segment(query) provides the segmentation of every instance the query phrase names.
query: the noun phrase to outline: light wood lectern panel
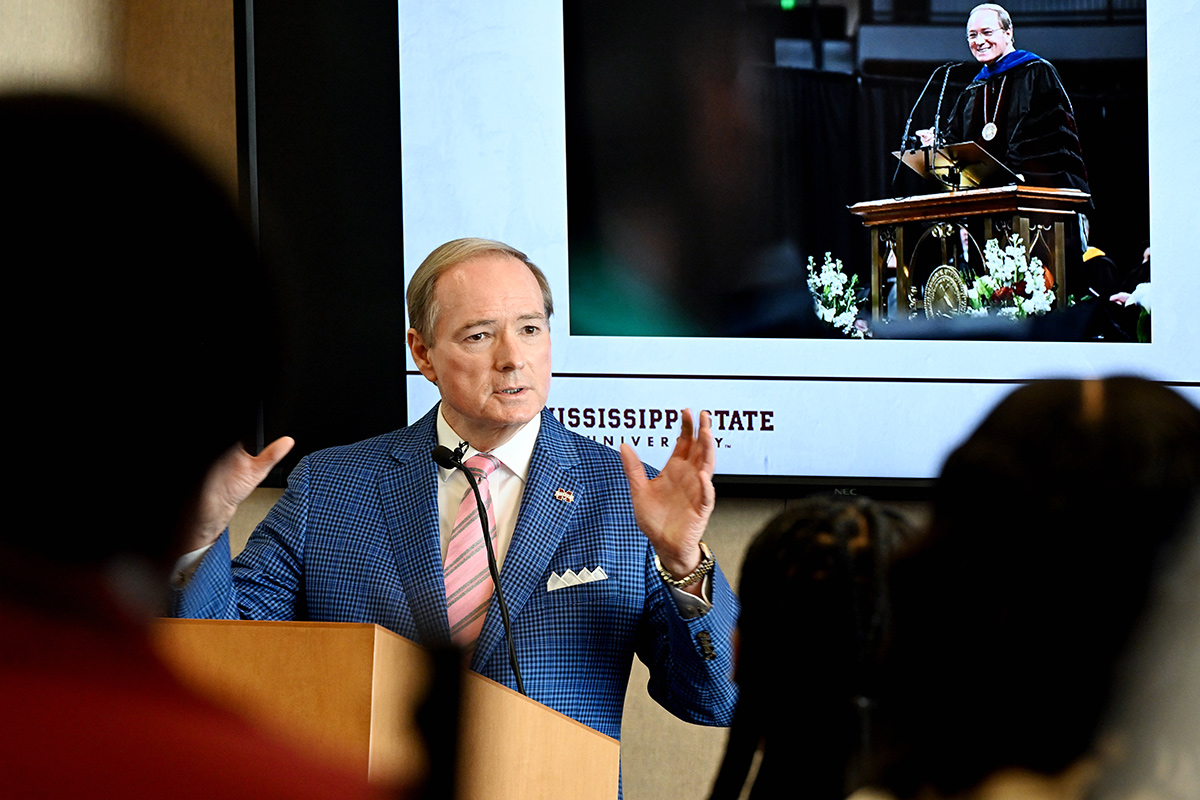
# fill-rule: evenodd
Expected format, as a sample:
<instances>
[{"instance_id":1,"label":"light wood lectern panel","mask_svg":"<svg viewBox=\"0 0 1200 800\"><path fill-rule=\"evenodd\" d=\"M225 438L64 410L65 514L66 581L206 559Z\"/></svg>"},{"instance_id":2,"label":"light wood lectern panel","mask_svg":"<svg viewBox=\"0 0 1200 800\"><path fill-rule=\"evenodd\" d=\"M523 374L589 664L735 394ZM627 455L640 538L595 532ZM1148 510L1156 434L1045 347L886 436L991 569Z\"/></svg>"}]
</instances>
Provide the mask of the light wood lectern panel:
<instances>
[{"instance_id":1,"label":"light wood lectern panel","mask_svg":"<svg viewBox=\"0 0 1200 800\"><path fill-rule=\"evenodd\" d=\"M430 657L423 648L377 625L349 623L159 620L154 625L155 646L185 682L266 728L312 747L380 783L412 783L425 774L427 759L421 737L415 725L415 709L424 696L431 677ZM457 796L467 800L578 798L615 799L619 778L619 746L616 741L476 673L464 670Z\"/></svg>"}]
</instances>

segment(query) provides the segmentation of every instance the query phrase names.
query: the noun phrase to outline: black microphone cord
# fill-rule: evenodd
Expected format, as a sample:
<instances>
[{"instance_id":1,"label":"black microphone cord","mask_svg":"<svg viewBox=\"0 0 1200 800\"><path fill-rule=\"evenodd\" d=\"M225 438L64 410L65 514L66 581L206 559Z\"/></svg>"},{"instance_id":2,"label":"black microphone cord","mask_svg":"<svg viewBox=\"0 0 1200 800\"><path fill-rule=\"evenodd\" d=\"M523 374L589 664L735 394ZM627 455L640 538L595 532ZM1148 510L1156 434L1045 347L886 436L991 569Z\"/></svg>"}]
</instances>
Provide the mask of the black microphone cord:
<instances>
[{"instance_id":1,"label":"black microphone cord","mask_svg":"<svg viewBox=\"0 0 1200 800\"><path fill-rule=\"evenodd\" d=\"M433 448L431 454L434 461L443 468L460 470L466 477L477 501L477 505L489 567L500 611L507 644L510 665L513 671L518 691L523 695L528 696L524 689L522 677L518 665L510 619L501 586L499 572L492 544L486 509L475 478L471 470L464 465L457 452L438 444Z\"/></svg>"}]
</instances>

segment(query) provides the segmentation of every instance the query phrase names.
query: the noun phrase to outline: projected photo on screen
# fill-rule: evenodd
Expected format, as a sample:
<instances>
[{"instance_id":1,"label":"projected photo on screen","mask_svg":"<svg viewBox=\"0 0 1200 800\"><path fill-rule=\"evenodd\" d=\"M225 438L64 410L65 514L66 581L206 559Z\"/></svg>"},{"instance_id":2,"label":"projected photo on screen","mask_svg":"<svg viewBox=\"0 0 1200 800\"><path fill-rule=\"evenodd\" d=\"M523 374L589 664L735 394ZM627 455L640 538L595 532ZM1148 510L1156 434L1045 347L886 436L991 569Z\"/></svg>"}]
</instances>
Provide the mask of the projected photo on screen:
<instances>
[{"instance_id":1,"label":"projected photo on screen","mask_svg":"<svg viewBox=\"0 0 1200 800\"><path fill-rule=\"evenodd\" d=\"M1052 3L1002 21L992 10L967 20L972 4L937 3L945 26L864 25L848 18L852 5L784 7L777 3L650 3L616 0L563 4L563 23L571 325L572 335L637 336L925 338L1131 342L1150 340L1142 308L1109 300L1148 282L1149 188L1144 14L1077 35L1089 12L1077 5L1056 14ZM1113 13L1098 4L1094 23ZM974 27L979 49L963 33ZM996 34L985 48L982 30Z\"/></svg>"},{"instance_id":2,"label":"projected photo on screen","mask_svg":"<svg viewBox=\"0 0 1200 800\"><path fill-rule=\"evenodd\" d=\"M545 271L554 293L553 378L546 405L566 427L609 446L632 445L649 465L665 463L682 408L712 412L721 479L820 485L915 485L933 478L946 455L1001 397L1025 382L1051 377L1138 374L1166 383L1199 401L1200 271L1193 270L1195 131L1200 129L1200 103L1189 57L1167 39L1187 16L1162 4L1133 7L1128 20L1084 21L1079 3L1041 3L1039 12L1014 13L1014 45L1050 61L1069 100L1087 173L1088 243L1112 262L1084 260L1077 204L1058 197L1063 247L1077 247L1080 267L1134 278L1151 238L1157 266L1153 298L1122 306L1059 277L1044 246L1025 258L1023 278L993 288L998 303L1036 294L1054 310L1013 321L997 307L984 319L961 308L983 274L990 239L1044 240L1041 218L1030 212L1028 232L1004 204L1024 210L1072 187L1025 184L943 192L891 155L938 118L942 145L954 145L955 101L981 68L966 41L968 4L938 0L936 24L877 18L897 2L794 8L719 0L635 4L629 0L468 0L455 7L401 0L399 38L405 279L438 244L464 235L497 238L521 249ZM843 274L853 308L817 313L807 278L823 278L829 286ZM439 394L410 361L406 365L409 419L425 414ZM946 215L913 206L965 198L972 204ZM978 102L994 123L1000 86ZM1007 104L1018 81L1000 77Z\"/></svg>"}]
</instances>

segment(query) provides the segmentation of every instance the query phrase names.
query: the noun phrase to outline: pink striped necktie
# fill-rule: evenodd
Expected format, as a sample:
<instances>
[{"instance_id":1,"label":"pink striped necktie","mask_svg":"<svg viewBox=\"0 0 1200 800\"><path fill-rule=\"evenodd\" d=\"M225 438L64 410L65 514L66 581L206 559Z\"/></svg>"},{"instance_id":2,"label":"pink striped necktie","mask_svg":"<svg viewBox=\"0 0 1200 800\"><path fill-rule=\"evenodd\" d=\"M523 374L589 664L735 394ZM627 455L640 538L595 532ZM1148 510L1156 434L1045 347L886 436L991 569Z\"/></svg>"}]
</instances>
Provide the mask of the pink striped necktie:
<instances>
[{"instance_id":1,"label":"pink striped necktie","mask_svg":"<svg viewBox=\"0 0 1200 800\"><path fill-rule=\"evenodd\" d=\"M444 569L447 598L448 617L453 643L468 650L473 646L482 629L494 587L488 567L487 555L479 523L478 506L469 485L459 507L449 541ZM478 454L466 460L465 465L475 476L487 514L488 527L494 543L495 537L495 518L488 477L501 463L489 454Z\"/></svg>"}]
</instances>

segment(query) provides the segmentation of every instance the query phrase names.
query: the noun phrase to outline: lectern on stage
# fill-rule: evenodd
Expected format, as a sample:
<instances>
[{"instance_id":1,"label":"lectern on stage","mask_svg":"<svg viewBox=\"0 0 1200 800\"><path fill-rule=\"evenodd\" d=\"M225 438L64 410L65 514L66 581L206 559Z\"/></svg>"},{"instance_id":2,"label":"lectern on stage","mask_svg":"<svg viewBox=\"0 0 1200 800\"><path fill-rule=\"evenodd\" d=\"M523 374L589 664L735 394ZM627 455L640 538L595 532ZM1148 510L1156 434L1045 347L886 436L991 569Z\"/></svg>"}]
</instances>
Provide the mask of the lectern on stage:
<instances>
[{"instance_id":1,"label":"lectern on stage","mask_svg":"<svg viewBox=\"0 0 1200 800\"><path fill-rule=\"evenodd\" d=\"M163 619L153 625L155 647L186 684L301 745L309 745L379 784L411 783L424 774L428 758L415 723L415 709L425 696L432 675L431 656L421 647L377 625L350 623L224 621ZM576 798L610 800L617 796L619 776L619 742L476 673L463 670L456 797L473 800Z\"/></svg>"},{"instance_id":2,"label":"lectern on stage","mask_svg":"<svg viewBox=\"0 0 1200 800\"><path fill-rule=\"evenodd\" d=\"M897 310L903 318L918 301L912 266L924 244L933 241L940 242L939 264L953 268L948 245L959 225L968 218L982 218L984 240L1000 238L1002 246L1011 235L1019 236L1028 254L1037 254L1055 278L1057 307L1066 307L1067 224L1089 203L1090 195L1080 190L1013 184L989 188L976 188L983 184L1020 178L972 142L933 148L928 147L893 154L917 173L942 184L947 190L934 194L861 202L849 208L871 231L871 303L873 320L881 319L881 297L888 252L896 253Z\"/></svg>"}]
</instances>

